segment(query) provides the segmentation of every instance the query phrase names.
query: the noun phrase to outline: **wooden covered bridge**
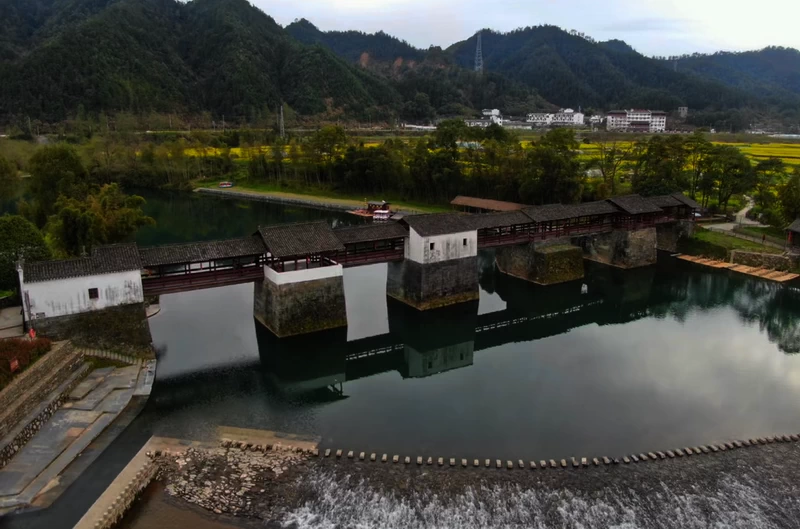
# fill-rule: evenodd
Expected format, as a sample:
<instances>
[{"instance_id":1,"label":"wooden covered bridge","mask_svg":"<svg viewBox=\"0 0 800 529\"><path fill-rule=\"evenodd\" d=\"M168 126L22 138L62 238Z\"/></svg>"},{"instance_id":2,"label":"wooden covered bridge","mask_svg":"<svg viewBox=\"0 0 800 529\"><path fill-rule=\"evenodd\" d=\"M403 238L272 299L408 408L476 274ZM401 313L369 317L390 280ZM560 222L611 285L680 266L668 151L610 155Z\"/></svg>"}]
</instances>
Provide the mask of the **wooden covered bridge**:
<instances>
[{"instance_id":1,"label":"wooden covered bridge","mask_svg":"<svg viewBox=\"0 0 800 529\"><path fill-rule=\"evenodd\" d=\"M401 221L332 228L324 221L261 227L252 236L218 241L168 245L139 249L145 295L156 295L244 283L263 279L263 267L267 266L280 273L336 265L347 267L405 260L408 232L416 226L435 226L453 232L477 232L477 248L490 248L602 233L614 230L635 230L693 218L693 213L700 205L680 194L646 198L636 195L627 195L604 200L573 205L553 204L479 214L445 213L406 216ZM495 208L497 201L490 201Z\"/></svg>"}]
</instances>

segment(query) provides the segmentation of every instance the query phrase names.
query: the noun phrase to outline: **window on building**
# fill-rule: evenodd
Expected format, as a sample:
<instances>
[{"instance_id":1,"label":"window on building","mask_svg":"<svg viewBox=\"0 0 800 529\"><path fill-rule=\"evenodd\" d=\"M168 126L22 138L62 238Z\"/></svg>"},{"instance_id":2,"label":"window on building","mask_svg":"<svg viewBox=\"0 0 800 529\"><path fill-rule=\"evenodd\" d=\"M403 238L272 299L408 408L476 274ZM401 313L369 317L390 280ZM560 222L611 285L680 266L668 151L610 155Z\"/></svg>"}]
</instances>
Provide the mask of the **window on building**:
<instances>
[{"instance_id":1,"label":"window on building","mask_svg":"<svg viewBox=\"0 0 800 529\"><path fill-rule=\"evenodd\" d=\"M434 250L435 244L436 243L431 243L429 244L429 248L432 252Z\"/></svg>"},{"instance_id":2,"label":"window on building","mask_svg":"<svg viewBox=\"0 0 800 529\"><path fill-rule=\"evenodd\" d=\"M432 362L429 361L428 364L428 369L432 369Z\"/></svg>"},{"instance_id":3,"label":"window on building","mask_svg":"<svg viewBox=\"0 0 800 529\"><path fill-rule=\"evenodd\" d=\"M464 238L463 241L463 246L467 246L467 238Z\"/></svg>"},{"instance_id":4,"label":"window on building","mask_svg":"<svg viewBox=\"0 0 800 529\"><path fill-rule=\"evenodd\" d=\"M88 291L89 295L89 298L94 300L99 298L99 293L97 288L90 288Z\"/></svg>"}]
</instances>

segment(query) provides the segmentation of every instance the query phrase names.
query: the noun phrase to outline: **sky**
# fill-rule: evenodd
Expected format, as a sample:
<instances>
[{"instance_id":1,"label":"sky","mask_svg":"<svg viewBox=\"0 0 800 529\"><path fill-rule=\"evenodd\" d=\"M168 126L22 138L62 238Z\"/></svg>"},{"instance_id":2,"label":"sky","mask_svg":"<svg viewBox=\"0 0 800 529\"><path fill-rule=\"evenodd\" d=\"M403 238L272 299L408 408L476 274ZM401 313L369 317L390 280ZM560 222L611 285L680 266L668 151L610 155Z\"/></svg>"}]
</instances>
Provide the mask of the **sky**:
<instances>
[{"instance_id":1,"label":"sky","mask_svg":"<svg viewBox=\"0 0 800 529\"><path fill-rule=\"evenodd\" d=\"M582 32L598 40L622 39L645 55L676 55L695 52L734 51L757 49L772 45L800 48L800 0L761 0L757 2L739 0L301 0L249 0L284 26L299 18L306 18L322 30L345 30L356 29L370 33L382 30L421 48L437 45L443 47L467 38L480 29L487 28L506 32L520 27L550 24Z\"/></svg>"}]
</instances>

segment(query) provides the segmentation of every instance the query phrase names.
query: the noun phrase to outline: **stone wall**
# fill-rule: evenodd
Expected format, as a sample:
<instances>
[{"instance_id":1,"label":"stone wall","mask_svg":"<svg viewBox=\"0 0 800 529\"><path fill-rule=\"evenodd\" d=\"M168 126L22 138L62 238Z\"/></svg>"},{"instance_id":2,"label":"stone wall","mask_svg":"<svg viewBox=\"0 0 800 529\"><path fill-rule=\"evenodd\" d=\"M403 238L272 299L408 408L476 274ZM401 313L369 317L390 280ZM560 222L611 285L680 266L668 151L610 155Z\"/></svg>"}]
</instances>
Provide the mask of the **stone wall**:
<instances>
[{"instance_id":1,"label":"stone wall","mask_svg":"<svg viewBox=\"0 0 800 529\"><path fill-rule=\"evenodd\" d=\"M579 279L584 276L582 253L580 248L570 245L568 240L564 239L556 242L540 243L533 243L499 248L496 254L497 266L500 271L506 274L542 285L548 285L566 282Z\"/></svg>"},{"instance_id":2,"label":"stone wall","mask_svg":"<svg viewBox=\"0 0 800 529\"><path fill-rule=\"evenodd\" d=\"M0 468L4 467L29 440L33 438L43 425L47 423L54 414L68 398L72 391L92 369L89 364L81 363L77 370L77 375L67 384L53 391L47 398L46 402L36 403L43 409L12 437L0 441ZM72 371L66 372L71 375Z\"/></svg>"},{"instance_id":3,"label":"stone wall","mask_svg":"<svg viewBox=\"0 0 800 529\"><path fill-rule=\"evenodd\" d=\"M35 319L32 323L38 334L56 340L71 340L78 346L111 350L139 357L152 357L152 339L146 316L144 303L135 303L101 310L56 317Z\"/></svg>"},{"instance_id":4,"label":"stone wall","mask_svg":"<svg viewBox=\"0 0 800 529\"><path fill-rule=\"evenodd\" d=\"M108 529L115 526L121 519L136 499L139 493L144 490L157 475L159 468L158 464L152 460L148 459L135 475L124 487L97 519L93 520L88 520L82 519L76 527L86 526L95 529Z\"/></svg>"},{"instance_id":5,"label":"stone wall","mask_svg":"<svg viewBox=\"0 0 800 529\"><path fill-rule=\"evenodd\" d=\"M82 352L75 349L73 345L67 342L54 344L50 352L36 362L25 371L16 377L0 393L0 439L6 436L17 424L24 417L33 411L39 403L68 378L81 364L83 360Z\"/></svg>"},{"instance_id":6,"label":"stone wall","mask_svg":"<svg viewBox=\"0 0 800 529\"><path fill-rule=\"evenodd\" d=\"M581 242L586 258L606 264L623 268L634 268L655 264L657 260L657 240L656 227L631 231L617 230L607 233L582 238Z\"/></svg>"},{"instance_id":7,"label":"stone wall","mask_svg":"<svg viewBox=\"0 0 800 529\"><path fill-rule=\"evenodd\" d=\"M347 322L343 278L339 276L315 280L278 285L268 279L256 283L254 291L254 317L280 338L346 326Z\"/></svg>"},{"instance_id":8,"label":"stone wall","mask_svg":"<svg viewBox=\"0 0 800 529\"><path fill-rule=\"evenodd\" d=\"M678 251L679 240L691 238L693 236L695 224L692 221L682 220L674 223L663 224L656 227L657 240L656 245L659 250L674 252Z\"/></svg>"},{"instance_id":9,"label":"stone wall","mask_svg":"<svg viewBox=\"0 0 800 529\"><path fill-rule=\"evenodd\" d=\"M389 263L387 279L387 295L420 310L427 310L479 299L478 272L478 257L474 256L465 258L426 264L422 264L409 260L405 260L399 263Z\"/></svg>"},{"instance_id":10,"label":"stone wall","mask_svg":"<svg viewBox=\"0 0 800 529\"><path fill-rule=\"evenodd\" d=\"M799 263L797 257L791 257L787 255L771 254L754 252L750 252L739 250L731 250L730 257L732 263L775 270L786 271L791 271L797 269Z\"/></svg>"}]
</instances>

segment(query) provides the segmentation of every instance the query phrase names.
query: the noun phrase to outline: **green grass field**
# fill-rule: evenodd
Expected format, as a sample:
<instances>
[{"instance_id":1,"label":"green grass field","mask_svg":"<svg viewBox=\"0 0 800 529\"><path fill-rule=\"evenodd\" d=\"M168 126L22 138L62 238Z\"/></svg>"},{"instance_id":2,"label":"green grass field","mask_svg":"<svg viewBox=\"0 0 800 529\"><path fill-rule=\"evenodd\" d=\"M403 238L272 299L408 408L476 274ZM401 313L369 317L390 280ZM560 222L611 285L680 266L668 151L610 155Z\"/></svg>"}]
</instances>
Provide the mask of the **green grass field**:
<instances>
[{"instance_id":1,"label":"green grass field","mask_svg":"<svg viewBox=\"0 0 800 529\"><path fill-rule=\"evenodd\" d=\"M783 252L782 250L744 239L739 238L708 230L697 230L694 236L695 239L724 248L729 251L732 250L741 250L757 252L778 254Z\"/></svg>"}]
</instances>

